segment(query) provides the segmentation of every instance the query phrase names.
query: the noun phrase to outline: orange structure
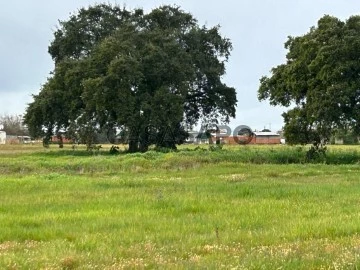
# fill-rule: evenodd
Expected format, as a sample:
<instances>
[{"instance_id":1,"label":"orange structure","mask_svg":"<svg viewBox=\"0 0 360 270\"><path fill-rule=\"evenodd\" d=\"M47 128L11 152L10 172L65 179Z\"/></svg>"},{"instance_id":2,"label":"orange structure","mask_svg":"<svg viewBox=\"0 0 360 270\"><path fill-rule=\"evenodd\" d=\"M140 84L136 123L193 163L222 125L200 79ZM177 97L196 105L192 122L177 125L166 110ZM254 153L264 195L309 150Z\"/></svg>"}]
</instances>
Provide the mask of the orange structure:
<instances>
[{"instance_id":1,"label":"orange structure","mask_svg":"<svg viewBox=\"0 0 360 270\"><path fill-rule=\"evenodd\" d=\"M62 137L63 143L67 144L68 143L73 143L73 142L72 140L67 138L63 135L61 135ZM58 143L60 141L58 137L55 135L54 134L51 138L51 142L56 143Z\"/></svg>"}]
</instances>

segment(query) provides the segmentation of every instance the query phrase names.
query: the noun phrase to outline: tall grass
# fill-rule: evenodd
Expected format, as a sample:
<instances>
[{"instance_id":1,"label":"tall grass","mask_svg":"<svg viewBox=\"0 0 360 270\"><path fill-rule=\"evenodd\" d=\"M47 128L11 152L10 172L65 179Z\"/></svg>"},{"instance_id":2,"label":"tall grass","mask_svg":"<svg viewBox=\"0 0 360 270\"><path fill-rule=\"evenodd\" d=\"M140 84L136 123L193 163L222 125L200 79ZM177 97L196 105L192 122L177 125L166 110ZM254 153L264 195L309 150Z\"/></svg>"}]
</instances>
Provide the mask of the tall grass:
<instances>
[{"instance_id":1,"label":"tall grass","mask_svg":"<svg viewBox=\"0 0 360 270\"><path fill-rule=\"evenodd\" d=\"M360 189L359 181L360 167L356 158L339 159L341 153L358 156L357 149L330 149L327 158L333 158L332 164L310 164L303 159L306 149L282 147L257 147L227 148L215 151L204 149L181 149L177 152L163 153L153 151L143 154L132 154L112 156L103 150L98 153L90 153L80 149L74 151L70 149L60 150L54 148L46 149L30 148L8 149L0 148L0 269L195 269L199 268L214 269L342 269L359 267L360 223L359 201Z\"/></svg>"},{"instance_id":2,"label":"tall grass","mask_svg":"<svg viewBox=\"0 0 360 270\"><path fill-rule=\"evenodd\" d=\"M337 164L360 164L360 147L354 147L350 149L333 148L329 150L324 158L316 160L308 160L306 155L307 147L258 147L244 146L242 147L221 149L214 151L210 151L206 148L182 148L175 152L163 153L152 150L146 153L126 154L120 154L116 156L111 156L106 148L98 152L89 152L84 149L72 150L67 149L61 150L54 148L47 150L39 148L32 152L21 151L16 154L16 151L11 151L12 155L0 155L0 173L6 174L17 173L26 174L36 172L70 172L74 174L93 173L97 173L106 171L110 173L121 171L131 172L136 171L145 171L157 168L172 170L177 170L200 167L204 164L214 164L230 162L237 163L264 164L306 164L310 163ZM91 159L81 158L83 157L92 157L99 161L95 163ZM19 154L23 158L18 158Z\"/></svg>"}]
</instances>

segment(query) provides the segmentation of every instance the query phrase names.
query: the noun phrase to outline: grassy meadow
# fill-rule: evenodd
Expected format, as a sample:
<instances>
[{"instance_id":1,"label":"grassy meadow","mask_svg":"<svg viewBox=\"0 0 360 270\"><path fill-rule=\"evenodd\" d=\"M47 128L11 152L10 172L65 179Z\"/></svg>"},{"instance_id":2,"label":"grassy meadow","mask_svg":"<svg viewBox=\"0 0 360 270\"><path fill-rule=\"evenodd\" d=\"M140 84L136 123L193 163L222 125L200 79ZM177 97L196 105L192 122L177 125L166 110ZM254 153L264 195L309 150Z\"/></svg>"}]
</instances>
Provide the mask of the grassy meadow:
<instances>
[{"instance_id":1,"label":"grassy meadow","mask_svg":"<svg viewBox=\"0 0 360 270\"><path fill-rule=\"evenodd\" d=\"M69 146L59 150L55 145L45 149L37 145L0 145L0 269L352 269L360 268L360 146L330 147L327 157L309 162L306 158L306 147L274 146L248 146L226 147L222 150L184 146L177 152L161 153L153 151L144 154L114 155L107 154L109 146L105 146L98 152L87 152L83 148L73 149Z\"/></svg>"}]
</instances>

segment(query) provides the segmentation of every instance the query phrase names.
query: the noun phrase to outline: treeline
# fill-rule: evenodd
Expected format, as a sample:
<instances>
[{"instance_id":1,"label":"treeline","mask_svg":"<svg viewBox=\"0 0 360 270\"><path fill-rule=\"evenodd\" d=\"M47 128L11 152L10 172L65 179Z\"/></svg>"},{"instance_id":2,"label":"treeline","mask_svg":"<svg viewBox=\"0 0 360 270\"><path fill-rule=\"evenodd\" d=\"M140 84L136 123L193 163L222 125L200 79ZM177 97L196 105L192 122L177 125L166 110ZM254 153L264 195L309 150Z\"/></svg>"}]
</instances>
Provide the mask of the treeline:
<instances>
[{"instance_id":1,"label":"treeline","mask_svg":"<svg viewBox=\"0 0 360 270\"><path fill-rule=\"evenodd\" d=\"M22 115L13 115L3 114L5 115L0 115L0 126L2 126L1 130L6 132L7 135L25 136L29 135L28 129L27 128L24 124Z\"/></svg>"}]
</instances>

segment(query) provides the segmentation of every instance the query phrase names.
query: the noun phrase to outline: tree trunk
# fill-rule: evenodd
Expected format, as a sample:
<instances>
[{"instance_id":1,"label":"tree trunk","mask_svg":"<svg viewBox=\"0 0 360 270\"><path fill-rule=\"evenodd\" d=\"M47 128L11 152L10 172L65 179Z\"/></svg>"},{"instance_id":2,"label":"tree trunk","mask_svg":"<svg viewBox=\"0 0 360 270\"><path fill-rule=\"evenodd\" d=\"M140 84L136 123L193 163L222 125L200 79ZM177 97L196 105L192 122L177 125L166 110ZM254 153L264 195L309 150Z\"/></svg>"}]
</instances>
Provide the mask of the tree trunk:
<instances>
[{"instance_id":1,"label":"tree trunk","mask_svg":"<svg viewBox=\"0 0 360 270\"><path fill-rule=\"evenodd\" d=\"M58 132L57 137L59 145L59 148L63 148L64 147L63 140L63 136L59 133Z\"/></svg>"},{"instance_id":2,"label":"tree trunk","mask_svg":"<svg viewBox=\"0 0 360 270\"><path fill-rule=\"evenodd\" d=\"M139 151L139 145L138 140L129 140L129 153L135 153Z\"/></svg>"},{"instance_id":3,"label":"tree trunk","mask_svg":"<svg viewBox=\"0 0 360 270\"><path fill-rule=\"evenodd\" d=\"M149 140L149 136L148 132L143 132L145 133L141 134L140 145L140 152L147 152L149 148L150 143Z\"/></svg>"}]
</instances>

